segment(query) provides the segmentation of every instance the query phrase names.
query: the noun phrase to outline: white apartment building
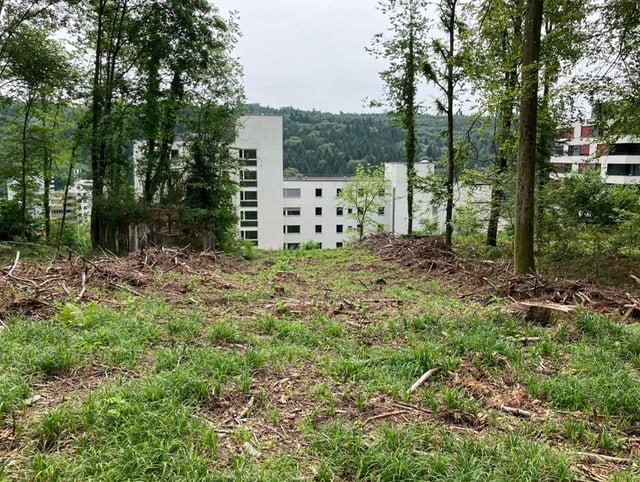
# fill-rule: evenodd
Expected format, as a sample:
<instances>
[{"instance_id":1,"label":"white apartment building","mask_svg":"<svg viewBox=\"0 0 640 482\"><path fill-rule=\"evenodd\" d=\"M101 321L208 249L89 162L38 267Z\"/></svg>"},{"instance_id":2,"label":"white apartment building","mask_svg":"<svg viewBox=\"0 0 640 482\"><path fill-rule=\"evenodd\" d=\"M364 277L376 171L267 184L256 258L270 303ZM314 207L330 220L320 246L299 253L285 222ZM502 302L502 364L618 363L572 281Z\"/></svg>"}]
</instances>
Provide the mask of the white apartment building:
<instances>
[{"instance_id":1,"label":"white apartment building","mask_svg":"<svg viewBox=\"0 0 640 482\"><path fill-rule=\"evenodd\" d=\"M283 179L283 194L282 249L296 249L305 241L314 241L320 244L322 248L339 248L349 241L357 238L357 225L350 207L340 205L336 198L340 190L349 181L349 177L313 177L298 176ZM408 229L407 188L406 163L385 163L385 176L389 182L389 190L386 195L384 208L373 214L375 225L365 226L365 232L373 232L379 229L396 234L406 234ZM414 230L421 230L420 220L436 221L439 228L444 230L445 214L444 206L433 206L431 193L414 192ZM433 173L434 165L428 162L415 163L417 177L424 177ZM456 202L467 202L472 194L467 190L456 189ZM481 196L489 192L480 190Z\"/></svg>"},{"instance_id":2,"label":"white apartment building","mask_svg":"<svg viewBox=\"0 0 640 482\"><path fill-rule=\"evenodd\" d=\"M283 131L282 116L251 116L241 117L239 132L233 148L240 162L240 168L238 176L239 190L235 200L239 219L239 237L263 249L297 249L306 241L314 241L324 248L338 248L357 237L356 222L349 207L340 205L336 198L340 190L349 181L349 177L307 177L301 175L283 178ZM390 184L384 208L374 214L376 225L364 227L369 232L380 229L398 234L407 234L406 164L402 163L386 163L384 173ZM416 192L414 196L414 230L420 230L420 220L436 220L440 229L444 229L444 207L431 207L431 194ZM433 173L434 165L425 161L415 164L418 177ZM469 193L456 190L456 201L461 202L469 197ZM142 193L142 186L137 179L136 188L138 193ZM176 154L180 154L181 147L176 146Z\"/></svg>"},{"instance_id":3,"label":"white apartment building","mask_svg":"<svg viewBox=\"0 0 640 482\"><path fill-rule=\"evenodd\" d=\"M241 239L249 241L261 248L270 249L280 249L283 245L282 225L283 199L283 137L282 116L243 116L240 121L240 128L234 147L241 162L241 168L239 174L239 190L236 201L239 219L239 231Z\"/></svg>"},{"instance_id":4,"label":"white apartment building","mask_svg":"<svg viewBox=\"0 0 640 482\"><path fill-rule=\"evenodd\" d=\"M336 198L349 179L345 177L313 177L297 176L284 179L282 193L283 200L282 223L282 249L297 249L304 241L314 241L324 248L338 248L357 236L357 224L353 216L352 208L342 206ZM379 219L379 224L383 224L385 219L383 211L373 215ZM368 226L369 231L376 228Z\"/></svg>"},{"instance_id":5,"label":"white apartment building","mask_svg":"<svg viewBox=\"0 0 640 482\"><path fill-rule=\"evenodd\" d=\"M238 211L239 223L238 227L240 237L262 248L269 249L281 249L283 241L281 232L282 220L282 193L283 145L282 116L242 116L239 121L238 134L233 147L233 154L239 159L240 167L238 178L239 190L234 201ZM135 143L133 153L134 165L137 171L134 177L134 188L137 195L141 197L143 190L143 179L137 172L139 161L143 155L141 143ZM178 157L185 154L186 143L178 141L173 145L172 156Z\"/></svg>"},{"instance_id":6,"label":"white apartment building","mask_svg":"<svg viewBox=\"0 0 640 482\"><path fill-rule=\"evenodd\" d=\"M587 169L594 169L598 171L608 184L640 184L640 140L629 136L621 137L611 144L598 143L593 125L578 123L569 128L557 130L558 138L555 150L550 160L554 170L550 177L560 179L572 172L582 172Z\"/></svg>"}]
</instances>

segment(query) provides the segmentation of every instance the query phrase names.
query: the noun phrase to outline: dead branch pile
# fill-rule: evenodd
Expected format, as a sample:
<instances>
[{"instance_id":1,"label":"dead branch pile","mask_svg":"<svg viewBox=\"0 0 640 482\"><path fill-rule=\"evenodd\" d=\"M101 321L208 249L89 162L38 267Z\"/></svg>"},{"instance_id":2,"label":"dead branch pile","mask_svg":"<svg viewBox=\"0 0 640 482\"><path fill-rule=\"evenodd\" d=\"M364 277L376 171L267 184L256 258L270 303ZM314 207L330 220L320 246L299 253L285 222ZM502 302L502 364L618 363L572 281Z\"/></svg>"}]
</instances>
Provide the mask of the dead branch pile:
<instances>
[{"instance_id":1,"label":"dead branch pile","mask_svg":"<svg viewBox=\"0 0 640 482\"><path fill-rule=\"evenodd\" d=\"M590 282L558 278L548 279L535 275L514 276L510 263L498 263L463 259L455 254L444 242L442 238L433 236L410 239L402 239L383 233L370 236L363 241L364 246L379 253L383 260L392 261L409 268L427 272L431 276L445 277L448 283L456 285L462 297L488 303L495 296L504 297L514 301L542 301L552 303L583 306L596 311L611 314L619 314L626 318L640 318L640 295L603 287Z\"/></svg>"},{"instance_id":2,"label":"dead branch pile","mask_svg":"<svg viewBox=\"0 0 640 482\"><path fill-rule=\"evenodd\" d=\"M126 257L106 256L90 260L79 254L70 252L66 260L55 260L44 266L21 262L19 250L10 266L0 268L0 319L12 314L28 315L34 317L47 317L55 311L55 302L98 299L97 289L109 291L120 289L142 297L144 287L156 282L157 276L174 271L183 274L200 274L214 266L225 271L236 271L230 264L214 253L199 253L189 249L153 248L130 254ZM220 279L220 284L226 283Z\"/></svg>"}]
</instances>

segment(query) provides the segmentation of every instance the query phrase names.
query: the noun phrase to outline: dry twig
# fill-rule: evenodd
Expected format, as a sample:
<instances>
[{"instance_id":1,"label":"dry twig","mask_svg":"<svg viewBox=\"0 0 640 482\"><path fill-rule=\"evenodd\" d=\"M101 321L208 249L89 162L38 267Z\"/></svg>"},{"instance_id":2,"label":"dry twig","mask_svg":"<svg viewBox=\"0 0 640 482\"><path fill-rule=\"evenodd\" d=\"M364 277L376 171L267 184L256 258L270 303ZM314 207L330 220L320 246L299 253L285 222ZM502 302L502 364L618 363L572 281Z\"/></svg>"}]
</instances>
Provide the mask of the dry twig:
<instances>
[{"instance_id":1,"label":"dry twig","mask_svg":"<svg viewBox=\"0 0 640 482\"><path fill-rule=\"evenodd\" d=\"M407 393L411 394L412 393L416 390L427 380L432 376L438 371L439 371L439 367L435 367L425 372L407 391Z\"/></svg>"}]
</instances>

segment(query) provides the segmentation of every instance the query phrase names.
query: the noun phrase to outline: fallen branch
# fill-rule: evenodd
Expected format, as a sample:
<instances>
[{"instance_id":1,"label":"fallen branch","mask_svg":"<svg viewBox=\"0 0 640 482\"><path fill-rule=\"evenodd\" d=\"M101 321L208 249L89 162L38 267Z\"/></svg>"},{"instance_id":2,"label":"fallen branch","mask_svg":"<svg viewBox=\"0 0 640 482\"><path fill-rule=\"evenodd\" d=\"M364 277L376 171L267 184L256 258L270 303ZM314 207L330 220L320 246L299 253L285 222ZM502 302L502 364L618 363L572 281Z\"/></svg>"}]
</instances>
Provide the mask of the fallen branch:
<instances>
[{"instance_id":1,"label":"fallen branch","mask_svg":"<svg viewBox=\"0 0 640 482\"><path fill-rule=\"evenodd\" d=\"M250 455L255 458L259 458L261 457L261 453L248 442L244 442L243 447L249 454Z\"/></svg>"},{"instance_id":2,"label":"fallen branch","mask_svg":"<svg viewBox=\"0 0 640 482\"><path fill-rule=\"evenodd\" d=\"M142 298L146 298L144 295L137 291L133 289L126 286L126 285L111 281L109 281L112 285L120 289L122 289Z\"/></svg>"},{"instance_id":3,"label":"fallen branch","mask_svg":"<svg viewBox=\"0 0 640 482\"><path fill-rule=\"evenodd\" d=\"M407 413L407 410L402 409L404 410L399 410L388 412L381 414L369 417L363 422L363 426L370 422L374 420L380 419L402 414Z\"/></svg>"},{"instance_id":4,"label":"fallen branch","mask_svg":"<svg viewBox=\"0 0 640 482\"><path fill-rule=\"evenodd\" d=\"M7 272L7 277L11 277L13 272L17 266L19 261L20 255L20 251L16 251L16 256L8 273Z\"/></svg>"},{"instance_id":5,"label":"fallen branch","mask_svg":"<svg viewBox=\"0 0 640 482\"><path fill-rule=\"evenodd\" d=\"M395 402L394 405L402 409L405 409L417 411L427 414L433 414L433 411L420 407L400 402Z\"/></svg>"},{"instance_id":6,"label":"fallen branch","mask_svg":"<svg viewBox=\"0 0 640 482\"><path fill-rule=\"evenodd\" d=\"M249 411L255 402L255 397L252 396L249 401L247 405L240 413L236 418L236 422L244 418L245 416Z\"/></svg>"},{"instance_id":7,"label":"fallen branch","mask_svg":"<svg viewBox=\"0 0 640 482\"><path fill-rule=\"evenodd\" d=\"M627 463L631 462L631 458L624 458L604 455L602 454L587 452L581 452L579 451L575 453L582 458L589 461L596 462L602 462Z\"/></svg>"},{"instance_id":8,"label":"fallen branch","mask_svg":"<svg viewBox=\"0 0 640 482\"><path fill-rule=\"evenodd\" d=\"M87 272L86 268L85 268L82 273L81 281L82 285L81 286L81 290L77 297L78 301L82 299L86 290L86 276Z\"/></svg>"},{"instance_id":9,"label":"fallen branch","mask_svg":"<svg viewBox=\"0 0 640 482\"><path fill-rule=\"evenodd\" d=\"M435 368L430 369L423 374L407 391L407 393L411 394L412 393L416 390L427 380L433 375L437 372L439 371L439 367L435 367Z\"/></svg>"},{"instance_id":10,"label":"fallen branch","mask_svg":"<svg viewBox=\"0 0 640 482\"><path fill-rule=\"evenodd\" d=\"M531 418L533 415L533 413L526 410L521 409L507 406L506 405L502 405L498 408L506 413L514 415L525 418Z\"/></svg>"}]
</instances>

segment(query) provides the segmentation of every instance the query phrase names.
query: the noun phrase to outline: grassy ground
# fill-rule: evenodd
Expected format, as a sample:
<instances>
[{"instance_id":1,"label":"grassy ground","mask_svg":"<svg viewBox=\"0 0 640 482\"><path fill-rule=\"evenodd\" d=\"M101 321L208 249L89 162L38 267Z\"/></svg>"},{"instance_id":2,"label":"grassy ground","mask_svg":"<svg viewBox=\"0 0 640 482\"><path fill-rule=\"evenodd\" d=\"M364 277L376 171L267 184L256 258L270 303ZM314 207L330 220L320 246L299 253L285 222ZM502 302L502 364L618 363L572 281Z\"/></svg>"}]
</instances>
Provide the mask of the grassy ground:
<instances>
[{"instance_id":1,"label":"grassy ground","mask_svg":"<svg viewBox=\"0 0 640 482\"><path fill-rule=\"evenodd\" d=\"M235 272L165 273L140 297L125 289L91 294L101 302L58 305L56 315L46 320L8 318L0 330L0 480L182 480L187 481L248 480L380 480L384 481L443 480L541 481L546 480L640 480L640 382L640 328L586 311L543 327L502 312L503 299L484 306L460 299L450 286L419 272L409 271L363 250L348 250L259 253L253 261L238 262ZM427 370L438 369L412 394L407 389Z\"/></svg>"}]
</instances>

